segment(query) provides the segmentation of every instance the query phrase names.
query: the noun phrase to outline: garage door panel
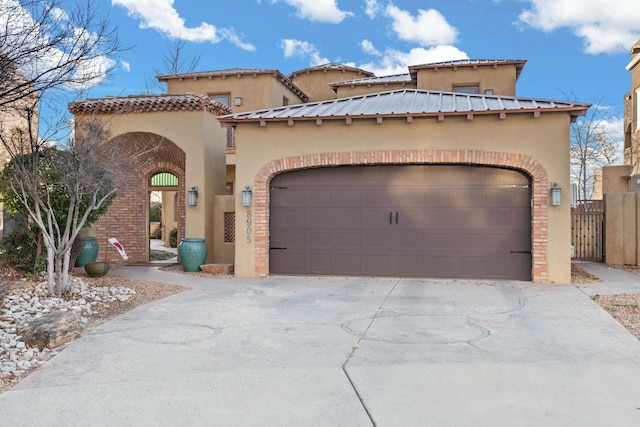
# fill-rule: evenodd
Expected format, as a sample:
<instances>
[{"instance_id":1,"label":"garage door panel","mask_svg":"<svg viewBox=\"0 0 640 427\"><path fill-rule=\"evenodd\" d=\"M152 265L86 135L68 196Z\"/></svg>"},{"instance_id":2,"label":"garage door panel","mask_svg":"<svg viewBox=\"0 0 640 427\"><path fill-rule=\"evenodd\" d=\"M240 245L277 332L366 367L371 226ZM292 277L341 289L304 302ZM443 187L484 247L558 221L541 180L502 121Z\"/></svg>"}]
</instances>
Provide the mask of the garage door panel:
<instances>
[{"instance_id":1,"label":"garage door panel","mask_svg":"<svg viewBox=\"0 0 640 427\"><path fill-rule=\"evenodd\" d=\"M333 215L331 210L311 210L306 212L304 216L304 221L303 225L309 227L331 227L332 223L332 215Z\"/></svg>"},{"instance_id":2,"label":"garage door panel","mask_svg":"<svg viewBox=\"0 0 640 427\"><path fill-rule=\"evenodd\" d=\"M363 191L361 197L362 207L373 208L385 207L389 206L389 198L387 189L374 188L367 191Z\"/></svg>"},{"instance_id":3,"label":"garage door panel","mask_svg":"<svg viewBox=\"0 0 640 427\"><path fill-rule=\"evenodd\" d=\"M308 191L308 190L304 192L304 207L306 208L310 207L325 208L333 208L332 193L331 188L324 188L313 191Z\"/></svg>"},{"instance_id":4,"label":"garage door panel","mask_svg":"<svg viewBox=\"0 0 640 427\"><path fill-rule=\"evenodd\" d=\"M362 271L361 275L385 276L388 275L389 269L389 255L363 255L361 258L361 265Z\"/></svg>"},{"instance_id":5,"label":"garage door panel","mask_svg":"<svg viewBox=\"0 0 640 427\"><path fill-rule=\"evenodd\" d=\"M378 226L380 227L384 227L391 224L389 223L393 221L393 214L391 210L387 208L383 210L379 209L367 209L362 212L362 226L367 227L374 227Z\"/></svg>"},{"instance_id":6,"label":"garage door panel","mask_svg":"<svg viewBox=\"0 0 640 427\"><path fill-rule=\"evenodd\" d=\"M363 248L368 248L368 250L379 249L384 249L386 250L389 246L390 236L388 231L370 231L362 234Z\"/></svg>"},{"instance_id":7,"label":"garage door panel","mask_svg":"<svg viewBox=\"0 0 640 427\"><path fill-rule=\"evenodd\" d=\"M381 276L531 279L531 214L529 178L517 171L485 167L439 165L435 166L413 166L376 166L340 167L290 172L274 177L272 189L270 228L271 237L270 266L272 273L299 274L377 275Z\"/></svg>"},{"instance_id":8,"label":"garage door panel","mask_svg":"<svg viewBox=\"0 0 640 427\"><path fill-rule=\"evenodd\" d=\"M359 232L351 232L346 231L342 232L334 232L330 235L331 237L332 246L336 248L351 249L357 249L359 250L363 247L362 242L362 234ZM326 232L325 235L329 235Z\"/></svg>"},{"instance_id":9,"label":"garage door panel","mask_svg":"<svg viewBox=\"0 0 640 427\"><path fill-rule=\"evenodd\" d=\"M332 206L337 207L360 207L362 204L361 196L362 190L360 189L347 189L341 190L335 189L332 193Z\"/></svg>"}]
</instances>

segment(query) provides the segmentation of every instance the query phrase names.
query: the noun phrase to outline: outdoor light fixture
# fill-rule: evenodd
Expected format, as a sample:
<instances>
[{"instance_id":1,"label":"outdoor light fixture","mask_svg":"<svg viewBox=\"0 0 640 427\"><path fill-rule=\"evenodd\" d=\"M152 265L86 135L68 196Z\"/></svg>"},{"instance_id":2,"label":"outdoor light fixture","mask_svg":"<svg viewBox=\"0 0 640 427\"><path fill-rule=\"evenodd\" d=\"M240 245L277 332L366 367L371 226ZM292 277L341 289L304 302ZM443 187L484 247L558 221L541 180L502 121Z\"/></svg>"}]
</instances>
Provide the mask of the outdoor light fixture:
<instances>
[{"instance_id":1,"label":"outdoor light fixture","mask_svg":"<svg viewBox=\"0 0 640 427\"><path fill-rule=\"evenodd\" d=\"M559 206L561 203L561 188L559 187L557 182L552 182L551 185L551 206Z\"/></svg>"},{"instance_id":2,"label":"outdoor light fixture","mask_svg":"<svg viewBox=\"0 0 640 427\"><path fill-rule=\"evenodd\" d=\"M195 206L197 205L198 191L198 187L196 186L192 186L190 191L189 189L188 194L188 205L191 206Z\"/></svg>"},{"instance_id":3,"label":"outdoor light fixture","mask_svg":"<svg viewBox=\"0 0 640 427\"><path fill-rule=\"evenodd\" d=\"M242 192L242 206L245 207L250 207L252 203L252 190L251 186L245 186L245 188Z\"/></svg>"},{"instance_id":4,"label":"outdoor light fixture","mask_svg":"<svg viewBox=\"0 0 640 427\"><path fill-rule=\"evenodd\" d=\"M236 106L240 106L242 105L242 101L243 101L242 97L235 97L235 104Z\"/></svg>"}]
</instances>

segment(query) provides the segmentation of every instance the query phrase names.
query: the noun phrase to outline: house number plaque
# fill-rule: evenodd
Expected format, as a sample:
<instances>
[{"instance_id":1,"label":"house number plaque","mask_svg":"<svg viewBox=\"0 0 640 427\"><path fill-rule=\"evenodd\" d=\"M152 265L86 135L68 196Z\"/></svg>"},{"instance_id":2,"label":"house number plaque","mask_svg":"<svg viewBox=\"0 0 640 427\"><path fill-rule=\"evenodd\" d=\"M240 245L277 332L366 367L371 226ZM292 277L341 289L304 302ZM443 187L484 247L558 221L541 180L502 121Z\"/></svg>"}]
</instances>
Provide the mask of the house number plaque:
<instances>
[{"instance_id":1,"label":"house number plaque","mask_svg":"<svg viewBox=\"0 0 640 427\"><path fill-rule=\"evenodd\" d=\"M247 210L246 227L246 243L251 243L252 241L252 212L251 210Z\"/></svg>"}]
</instances>

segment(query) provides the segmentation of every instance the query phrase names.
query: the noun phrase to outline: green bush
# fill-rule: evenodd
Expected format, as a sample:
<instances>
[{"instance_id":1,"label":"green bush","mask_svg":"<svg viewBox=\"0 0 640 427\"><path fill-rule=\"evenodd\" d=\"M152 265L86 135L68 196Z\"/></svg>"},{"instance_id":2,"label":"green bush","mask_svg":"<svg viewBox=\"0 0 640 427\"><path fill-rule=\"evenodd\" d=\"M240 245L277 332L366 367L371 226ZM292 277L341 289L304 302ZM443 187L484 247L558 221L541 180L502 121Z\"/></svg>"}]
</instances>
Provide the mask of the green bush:
<instances>
[{"instance_id":1,"label":"green bush","mask_svg":"<svg viewBox=\"0 0 640 427\"><path fill-rule=\"evenodd\" d=\"M150 222L161 222L162 214L162 204L158 203L151 206L150 211Z\"/></svg>"},{"instance_id":2,"label":"green bush","mask_svg":"<svg viewBox=\"0 0 640 427\"><path fill-rule=\"evenodd\" d=\"M176 248L177 246L178 232L177 228L174 228L170 231L169 236L169 246L173 248Z\"/></svg>"},{"instance_id":3,"label":"green bush","mask_svg":"<svg viewBox=\"0 0 640 427\"><path fill-rule=\"evenodd\" d=\"M30 228L20 228L10 233L4 237L0 243L0 259L8 265L24 272L34 274L45 270L46 264L46 249L39 243L40 232L35 225Z\"/></svg>"}]
</instances>

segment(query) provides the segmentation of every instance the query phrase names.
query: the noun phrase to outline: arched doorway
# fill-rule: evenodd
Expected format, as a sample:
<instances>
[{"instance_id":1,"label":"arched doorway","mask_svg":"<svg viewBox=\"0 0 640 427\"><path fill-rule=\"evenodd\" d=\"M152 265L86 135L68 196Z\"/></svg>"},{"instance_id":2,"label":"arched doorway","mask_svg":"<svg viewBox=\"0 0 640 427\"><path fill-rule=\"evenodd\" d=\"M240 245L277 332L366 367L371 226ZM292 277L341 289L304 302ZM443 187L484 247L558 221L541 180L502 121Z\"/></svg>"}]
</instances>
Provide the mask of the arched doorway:
<instances>
[{"instance_id":1,"label":"arched doorway","mask_svg":"<svg viewBox=\"0 0 640 427\"><path fill-rule=\"evenodd\" d=\"M179 178L170 172L159 172L152 175L149 179L149 261L153 263L172 263L177 261L176 257L178 238L178 198Z\"/></svg>"}]
</instances>

